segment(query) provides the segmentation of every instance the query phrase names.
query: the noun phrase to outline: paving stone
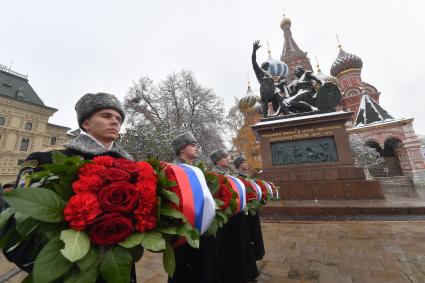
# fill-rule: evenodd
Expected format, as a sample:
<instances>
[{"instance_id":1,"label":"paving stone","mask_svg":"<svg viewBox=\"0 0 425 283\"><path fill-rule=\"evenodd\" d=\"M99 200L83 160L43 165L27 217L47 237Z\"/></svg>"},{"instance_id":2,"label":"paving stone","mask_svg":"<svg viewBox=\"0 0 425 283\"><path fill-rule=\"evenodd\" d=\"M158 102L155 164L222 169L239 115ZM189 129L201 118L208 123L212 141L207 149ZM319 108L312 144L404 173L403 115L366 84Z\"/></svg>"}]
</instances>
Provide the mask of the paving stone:
<instances>
[{"instance_id":1,"label":"paving stone","mask_svg":"<svg viewBox=\"0 0 425 283\"><path fill-rule=\"evenodd\" d=\"M258 279L259 283L350 283L377 283L381 282L390 283L425 282L425 243L424 222L382 222L357 221L353 222L307 222L263 223L262 227L266 251L266 255L262 261L256 262L261 273ZM146 252L140 262L136 263L136 270L139 283L167 283L167 274L163 271L161 254ZM12 263L7 262L4 257L0 255L0 269L1 275L14 267ZM21 272L7 283L21 282L26 276L25 272Z\"/></svg>"}]
</instances>

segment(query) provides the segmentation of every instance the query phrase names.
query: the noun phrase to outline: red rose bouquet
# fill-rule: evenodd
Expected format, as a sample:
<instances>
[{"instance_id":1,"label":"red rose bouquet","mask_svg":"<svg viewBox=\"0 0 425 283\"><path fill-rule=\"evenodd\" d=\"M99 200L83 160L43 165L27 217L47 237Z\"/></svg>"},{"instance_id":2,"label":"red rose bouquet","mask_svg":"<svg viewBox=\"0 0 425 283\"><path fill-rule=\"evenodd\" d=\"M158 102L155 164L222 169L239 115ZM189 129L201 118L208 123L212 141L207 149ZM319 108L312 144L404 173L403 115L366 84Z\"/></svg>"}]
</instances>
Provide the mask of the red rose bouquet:
<instances>
[{"instance_id":1,"label":"red rose bouquet","mask_svg":"<svg viewBox=\"0 0 425 283\"><path fill-rule=\"evenodd\" d=\"M270 195L266 186L262 180L256 179L255 178L255 182L260 188L262 193L261 194L261 199L260 203L263 205L270 201Z\"/></svg>"},{"instance_id":2,"label":"red rose bouquet","mask_svg":"<svg viewBox=\"0 0 425 283\"><path fill-rule=\"evenodd\" d=\"M257 192L253 186L252 181L242 177L239 177L239 180L241 180L245 187L246 193L246 209L247 213L251 215L255 215L256 214L258 210L260 205L259 198Z\"/></svg>"},{"instance_id":3,"label":"red rose bouquet","mask_svg":"<svg viewBox=\"0 0 425 283\"><path fill-rule=\"evenodd\" d=\"M32 174L32 180L38 181L26 189L18 189L3 195L11 207L2 213L0 219L0 230L3 230L7 223L15 223L0 239L0 246L6 253L20 248L20 243L31 238L42 245L41 250L33 250L36 255L32 273L28 275L34 283L55 281L74 282L95 282L99 277L108 282L129 282L132 264L140 259L144 248L150 250L163 253L163 262L165 270L172 276L175 267L173 250L171 246L174 237L187 237L195 247L199 246L199 235L188 223L182 213L178 211L179 201L177 194L168 189L174 184L167 179L158 161L138 162L107 156L99 156L90 161L84 160L78 156L68 157L58 152L52 153L53 163L43 165L44 170Z\"/></svg>"}]
</instances>

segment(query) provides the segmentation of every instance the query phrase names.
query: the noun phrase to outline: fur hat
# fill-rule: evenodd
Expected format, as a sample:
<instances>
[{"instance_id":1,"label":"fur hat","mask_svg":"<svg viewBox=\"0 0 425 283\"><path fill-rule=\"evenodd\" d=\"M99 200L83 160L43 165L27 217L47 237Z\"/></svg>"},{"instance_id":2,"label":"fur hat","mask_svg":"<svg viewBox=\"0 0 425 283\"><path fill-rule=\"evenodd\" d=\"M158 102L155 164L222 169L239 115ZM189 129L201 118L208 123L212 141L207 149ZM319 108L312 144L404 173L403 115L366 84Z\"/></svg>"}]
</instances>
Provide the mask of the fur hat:
<instances>
[{"instance_id":1,"label":"fur hat","mask_svg":"<svg viewBox=\"0 0 425 283\"><path fill-rule=\"evenodd\" d=\"M233 162L234 165L237 169L244 161L248 161L247 160L244 155L239 155L241 156L236 157Z\"/></svg>"},{"instance_id":2,"label":"fur hat","mask_svg":"<svg viewBox=\"0 0 425 283\"><path fill-rule=\"evenodd\" d=\"M221 149L220 149L213 151L210 156L210 158L213 164L217 164L215 163L220 160L220 159L225 157L229 155L228 154L225 150Z\"/></svg>"},{"instance_id":3,"label":"fur hat","mask_svg":"<svg viewBox=\"0 0 425 283\"><path fill-rule=\"evenodd\" d=\"M178 155L180 150L181 149L187 145L193 143L198 143L198 142L195 138L191 132L186 132L175 137L172 141L172 148L176 155Z\"/></svg>"},{"instance_id":4,"label":"fur hat","mask_svg":"<svg viewBox=\"0 0 425 283\"><path fill-rule=\"evenodd\" d=\"M82 130L84 130L82 126L86 119L90 118L95 112L105 109L112 109L117 111L121 116L123 123L125 118L125 114L122 106L120 102L114 95L106 93L97 93L95 94L91 93L87 93L78 100L75 106L75 109L77 113L77 118L79 126Z\"/></svg>"}]
</instances>

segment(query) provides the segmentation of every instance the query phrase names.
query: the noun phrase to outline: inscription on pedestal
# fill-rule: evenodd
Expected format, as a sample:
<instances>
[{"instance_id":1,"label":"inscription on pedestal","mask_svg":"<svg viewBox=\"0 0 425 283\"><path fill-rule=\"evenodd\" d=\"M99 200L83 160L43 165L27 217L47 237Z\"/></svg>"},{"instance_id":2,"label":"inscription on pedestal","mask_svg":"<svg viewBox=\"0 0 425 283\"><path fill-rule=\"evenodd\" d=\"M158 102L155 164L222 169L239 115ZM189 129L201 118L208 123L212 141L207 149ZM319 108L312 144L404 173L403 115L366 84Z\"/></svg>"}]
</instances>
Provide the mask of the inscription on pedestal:
<instances>
[{"instance_id":1,"label":"inscription on pedestal","mask_svg":"<svg viewBox=\"0 0 425 283\"><path fill-rule=\"evenodd\" d=\"M271 143L272 165L288 165L293 164L314 163L338 161L339 160L335 142L333 137L322 137L320 138L315 138L299 140L292 140L275 142Z\"/></svg>"},{"instance_id":2,"label":"inscription on pedestal","mask_svg":"<svg viewBox=\"0 0 425 283\"><path fill-rule=\"evenodd\" d=\"M295 128L288 131L283 131L268 133L262 136L266 138L271 142L287 140L293 140L316 137L327 136L333 135L333 131L336 129L340 129L344 126L340 124L335 124L337 125L333 125L311 128L300 128L302 129Z\"/></svg>"}]
</instances>

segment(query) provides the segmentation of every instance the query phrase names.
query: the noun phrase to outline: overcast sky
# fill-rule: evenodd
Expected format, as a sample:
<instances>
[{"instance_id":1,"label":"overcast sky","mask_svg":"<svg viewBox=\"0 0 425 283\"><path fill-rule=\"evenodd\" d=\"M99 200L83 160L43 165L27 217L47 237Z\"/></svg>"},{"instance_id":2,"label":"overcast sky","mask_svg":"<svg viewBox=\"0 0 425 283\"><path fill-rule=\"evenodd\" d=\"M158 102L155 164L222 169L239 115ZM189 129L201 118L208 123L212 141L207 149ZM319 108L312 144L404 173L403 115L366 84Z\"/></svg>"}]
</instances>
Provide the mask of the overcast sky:
<instances>
[{"instance_id":1,"label":"overcast sky","mask_svg":"<svg viewBox=\"0 0 425 283\"><path fill-rule=\"evenodd\" d=\"M425 40L424 1L269 1L227 0L203 1L199 0L177 1L93 1L59 1L12 1L0 0L2 19L0 31L0 64L8 66L12 63L12 69L21 73L28 74L30 83L47 106L59 109L49 122L73 128L77 127L74 105L80 96L87 92L109 92L123 98L134 81L146 74L156 81L164 79L167 74L184 69L192 70L203 85L213 89L230 106L235 96L243 96L246 90L247 73L251 78L254 88L258 88L250 61L253 40L269 41L273 58L279 59L283 45L283 33L279 26L283 12L291 19L293 37L302 50L307 52L313 66L316 65L314 54L318 57L322 71L327 73L338 52L335 33L339 36L345 51L359 55L363 61L362 79L373 85L381 92L381 105L396 118L415 118L414 127L418 134L425 134L425 55ZM266 46L259 50L258 62L267 59Z\"/></svg>"}]
</instances>

